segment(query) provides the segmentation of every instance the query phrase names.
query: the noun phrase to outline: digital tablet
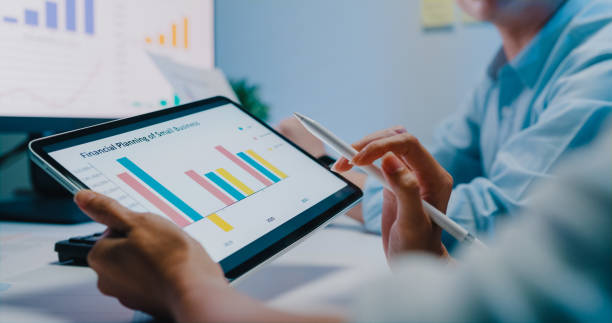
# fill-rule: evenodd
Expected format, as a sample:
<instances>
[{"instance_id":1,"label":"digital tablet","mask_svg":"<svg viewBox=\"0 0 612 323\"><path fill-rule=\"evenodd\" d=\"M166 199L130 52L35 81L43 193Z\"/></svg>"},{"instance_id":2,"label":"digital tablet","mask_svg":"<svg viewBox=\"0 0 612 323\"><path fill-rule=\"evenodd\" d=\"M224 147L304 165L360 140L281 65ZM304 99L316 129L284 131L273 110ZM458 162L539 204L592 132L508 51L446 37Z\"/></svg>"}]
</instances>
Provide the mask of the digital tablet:
<instances>
[{"instance_id":1,"label":"digital tablet","mask_svg":"<svg viewBox=\"0 0 612 323\"><path fill-rule=\"evenodd\" d=\"M317 160L233 102L223 96L205 100L36 140L30 143L30 158L74 194L81 189L90 189L110 196L134 211L156 213L170 220L200 242L215 261L219 262L229 280L235 279L287 248L360 200L362 194L359 188L319 164Z\"/></svg>"}]
</instances>

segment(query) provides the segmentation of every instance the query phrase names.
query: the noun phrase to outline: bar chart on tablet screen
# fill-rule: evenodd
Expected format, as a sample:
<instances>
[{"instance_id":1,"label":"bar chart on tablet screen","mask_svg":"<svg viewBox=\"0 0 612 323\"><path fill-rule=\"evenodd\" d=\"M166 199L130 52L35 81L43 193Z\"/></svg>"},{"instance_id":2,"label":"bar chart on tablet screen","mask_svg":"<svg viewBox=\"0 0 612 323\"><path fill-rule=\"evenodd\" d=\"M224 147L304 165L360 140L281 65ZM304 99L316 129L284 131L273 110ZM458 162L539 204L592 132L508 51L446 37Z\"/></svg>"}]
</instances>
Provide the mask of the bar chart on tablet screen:
<instances>
[{"instance_id":1,"label":"bar chart on tablet screen","mask_svg":"<svg viewBox=\"0 0 612 323\"><path fill-rule=\"evenodd\" d=\"M290 221L347 185L271 131L230 104L208 110L54 151L50 153L89 188L113 198L132 210L160 215L180 227L203 244L213 259L219 260L267 233Z\"/></svg>"},{"instance_id":2,"label":"bar chart on tablet screen","mask_svg":"<svg viewBox=\"0 0 612 323\"><path fill-rule=\"evenodd\" d=\"M168 188L152 175L127 157L117 158L118 163L127 170L117 175L118 179L127 185L136 193L153 205L162 213L180 227L185 227L193 223L207 218L220 229L226 232L233 230L234 226L225 221L217 214L226 208L242 201L289 177L278 168L251 149L234 154L222 146L216 146L215 150L226 158L228 163L213 170L204 170L192 169L184 171L182 175L178 172L173 176L186 176L202 188L202 194L209 194L222 203L222 208L197 211ZM230 171L231 167L243 170L242 174L236 175L236 170ZM250 178L250 184L245 183Z\"/></svg>"}]
</instances>

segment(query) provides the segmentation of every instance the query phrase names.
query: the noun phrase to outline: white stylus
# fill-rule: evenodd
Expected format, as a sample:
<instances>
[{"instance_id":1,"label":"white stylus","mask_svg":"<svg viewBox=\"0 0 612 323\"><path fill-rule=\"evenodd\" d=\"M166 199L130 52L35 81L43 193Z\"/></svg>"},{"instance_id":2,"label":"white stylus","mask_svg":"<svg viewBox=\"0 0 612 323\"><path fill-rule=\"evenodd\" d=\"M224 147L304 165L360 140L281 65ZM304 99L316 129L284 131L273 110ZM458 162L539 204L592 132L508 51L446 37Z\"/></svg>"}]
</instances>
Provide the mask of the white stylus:
<instances>
[{"instance_id":1,"label":"white stylus","mask_svg":"<svg viewBox=\"0 0 612 323\"><path fill-rule=\"evenodd\" d=\"M295 116L308 131L328 145L338 153L349 160L352 160L358 153L358 151L343 141L324 127L315 121L296 112ZM422 202L426 212L435 223L459 241L464 243L471 244L479 247L486 248L483 243L465 229L437 209L427 202L423 200ZM359 167L378 180L388 189L390 189L385 179L381 169L374 165L360 166Z\"/></svg>"}]
</instances>

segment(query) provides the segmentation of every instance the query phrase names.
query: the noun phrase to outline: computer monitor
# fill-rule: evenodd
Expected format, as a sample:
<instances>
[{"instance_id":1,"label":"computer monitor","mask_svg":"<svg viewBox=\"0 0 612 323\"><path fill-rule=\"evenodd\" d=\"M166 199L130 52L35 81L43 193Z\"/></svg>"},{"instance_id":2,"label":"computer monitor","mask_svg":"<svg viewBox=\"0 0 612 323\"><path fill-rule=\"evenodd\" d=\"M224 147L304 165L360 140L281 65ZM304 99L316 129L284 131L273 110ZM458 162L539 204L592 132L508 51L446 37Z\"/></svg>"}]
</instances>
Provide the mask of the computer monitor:
<instances>
[{"instance_id":1,"label":"computer monitor","mask_svg":"<svg viewBox=\"0 0 612 323\"><path fill-rule=\"evenodd\" d=\"M16 1L0 1L0 133L16 132L29 133L34 137L44 133L61 132L113 119L131 116L216 95L225 95L235 99L227 82L221 73L214 69L214 0L20 0ZM39 169L30 164L30 177L35 191L0 200L0 219L58 222L78 222L86 219L75 207L64 190ZM19 178L28 178L27 174L19 174Z\"/></svg>"},{"instance_id":2,"label":"computer monitor","mask_svg":"<svg viewBox=\"0 0 612 323\"><path fill-rule=\"evenodd\" d=\"M0 2L0 132L18 131L25 132L62 131L106 120L134 115L199 99L214 67L214 43L213 0L21 0Z\"/></svg>"}]
</instances>

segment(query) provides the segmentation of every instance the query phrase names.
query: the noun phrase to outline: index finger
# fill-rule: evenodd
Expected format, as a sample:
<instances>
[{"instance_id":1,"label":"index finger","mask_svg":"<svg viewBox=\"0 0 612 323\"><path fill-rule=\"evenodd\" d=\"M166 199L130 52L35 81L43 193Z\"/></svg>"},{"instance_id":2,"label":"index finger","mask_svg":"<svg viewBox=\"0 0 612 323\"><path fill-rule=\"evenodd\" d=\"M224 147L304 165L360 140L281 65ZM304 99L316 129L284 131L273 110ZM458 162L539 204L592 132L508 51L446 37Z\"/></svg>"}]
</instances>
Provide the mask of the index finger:
<instances>
[{"instance_id":1,"label":"index finger","mask_svg":"<svg viewBox=\"0 0 612 323\"><path fill-rule=\"evenodd\" d=\"M351 146L359 151L369 144L371 142L384 138L389 137L406 132L405 128L400 126L396 126L388 129L381 130L371 134L356 142ZM353 166L349 160L344 157L342 157L333 165L332 170L339 172L346 172L352 169Z\"/></svg>"},{"instance_id":2,"label":"index finger","mask_svg":"<svg viewBox=\"0 0 612 323\"><path fill-rule=\"evenodd\" d=\"M336 161L332 167L332 170L338 172L346 172L352 169L353 165L344 157L341 157Z\"/></svg>"},{"instance_id":3,"label":"index finger","mask_svg":"<svg viewBox=\"0 0 612 323\"><path fill-rule=\"evenodd\" d=\"M108 226L110 229L122 232L126 232L130 230L132 226L129 219L132 211L123 206L115 200L101 194L88 190L81 190L75 196L75 202L83 212L95 221Z\"/></svg>"},{"instance_id":4,"label":"index finger","mask_svg":"<svg viewBox=\"0 0 612 323\"><path fill-rule=\"evenodd\" d=\"M381 139L372 142L362 149L357 156L353 159L353 163L359 166L364 165L368 165L372 163L383 156L388 152L393 152L402 158L417 174L417 176L424 178L436 178L441 171L441 167L435 159L420 143L415 137L407 133L403 133L394 136Z\"/></svg>"},{"instance_id":5,"label":"index finger","mask_svg":"<svg viewBox=\"0 0 612 323\"><path fill-rule=\"evenodd\" d=\"M407 132L405 128L400 126L396 126L391 128L378 131L371 134L356 142L352 145L355 149L359 151L361 150L370 143L374 141L393 136Z\"/></svg>"}]
</instances>

